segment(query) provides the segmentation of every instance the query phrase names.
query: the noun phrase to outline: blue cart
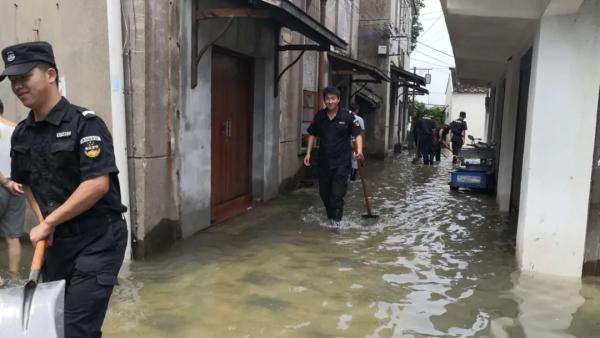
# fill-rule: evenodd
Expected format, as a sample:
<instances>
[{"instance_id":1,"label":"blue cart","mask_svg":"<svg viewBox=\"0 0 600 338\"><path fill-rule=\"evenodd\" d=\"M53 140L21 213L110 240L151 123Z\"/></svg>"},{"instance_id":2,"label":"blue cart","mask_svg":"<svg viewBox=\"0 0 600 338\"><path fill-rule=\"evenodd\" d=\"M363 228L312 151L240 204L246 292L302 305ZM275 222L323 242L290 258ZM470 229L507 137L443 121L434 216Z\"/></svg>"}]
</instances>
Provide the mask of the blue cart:
<instances>
[{"instance_id":1,"label":"blue cart","mask_svg":"<svg viewBox=\"0 0 600 338\"><path fill-rule=\"evenodd\" d=\"M450 172L450 189L455 191L461 189L477 190L492 193L495 191L495 162L496 152L494 147L484 143L473 143L473 142L461 151L459 158L459 165Z\"/></svg>"}]
</instances>

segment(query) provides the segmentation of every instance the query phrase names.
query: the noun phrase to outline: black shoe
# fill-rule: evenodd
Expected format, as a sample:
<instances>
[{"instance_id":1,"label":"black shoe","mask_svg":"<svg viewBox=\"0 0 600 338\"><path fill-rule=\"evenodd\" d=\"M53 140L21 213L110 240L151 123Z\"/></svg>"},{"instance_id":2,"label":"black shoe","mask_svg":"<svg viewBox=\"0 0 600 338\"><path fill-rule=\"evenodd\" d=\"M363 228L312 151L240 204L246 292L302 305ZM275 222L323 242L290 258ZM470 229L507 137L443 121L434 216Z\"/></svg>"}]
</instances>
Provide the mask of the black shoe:
<instances>
[{"instance_id":1,"label":"black shoe","mask_svg":"<svg viewBox=\"0 0 600 338\"><path fill-rule=\"evenodd\" d=\"M333 210L332 215L333 216L332 218L334 222L341 222L343 215L343 209L331 209Z\"/></svg>"}]
</instances>

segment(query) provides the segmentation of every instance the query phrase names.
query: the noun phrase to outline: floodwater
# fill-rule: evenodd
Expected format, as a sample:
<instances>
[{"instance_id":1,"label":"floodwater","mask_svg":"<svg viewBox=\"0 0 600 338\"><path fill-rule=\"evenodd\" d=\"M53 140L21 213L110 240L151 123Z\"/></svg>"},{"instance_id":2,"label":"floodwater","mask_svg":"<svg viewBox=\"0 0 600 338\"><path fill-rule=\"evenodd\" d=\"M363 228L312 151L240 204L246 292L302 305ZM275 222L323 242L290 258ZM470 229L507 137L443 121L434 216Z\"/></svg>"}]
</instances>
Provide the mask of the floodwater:
<instances>
[{"instance_id":1,"label":"floodwater","mask_svg":"<svg viewBox=\"0 0 600 338\"><path fill-rule=\"evenodd\" d=\"M600 280L561 279L539 275L518 274L514 254L515 228L507 217L498 212L493 197L465 192L451 193L447 185L449 163L428 167L412 165L408 157L397 157L384 163L370 162L367 176L375 210L381 217L375 222L362 220L363 206L359 182L352 183L347 196L347 213L341 230L336 232L328 226L315 188L304 188L260 206L243 215L179 243L165 254L127 266L112 299L104 328L104 337L470 337L600 337Z\"/></svg>"}]
</instances>

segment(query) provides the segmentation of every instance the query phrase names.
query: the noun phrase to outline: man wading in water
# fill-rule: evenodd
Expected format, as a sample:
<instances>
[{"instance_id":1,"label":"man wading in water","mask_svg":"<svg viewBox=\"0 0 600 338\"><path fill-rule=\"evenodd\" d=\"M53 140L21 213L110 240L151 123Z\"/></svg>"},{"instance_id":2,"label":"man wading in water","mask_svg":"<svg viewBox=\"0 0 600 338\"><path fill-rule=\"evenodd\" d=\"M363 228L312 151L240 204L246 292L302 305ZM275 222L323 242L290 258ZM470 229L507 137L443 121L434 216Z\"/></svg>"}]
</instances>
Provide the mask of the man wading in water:
<instances>
[{"instance_id":1,"label":"man wading in water","mask_svg":"<svg viewBox=\"0 0 600 338\"><path fill-rule=\"evenodd\" d=\"M352 149L351 144L351 136L356 137L356 152L353 156L359 161L363 161L363 142L362 129L359 123L350 112L339 108L340 92L336 87L326 87L323 93L326 108L317 112L311 124L307 130L309 134L307 152L304 161L305 166L310 166L311 152L317 136L320 140L320 145L318 156L319 189L321 198L324 204L328 218L338 227L343 216L344 197L346 193L348 181L351 170Z\"/></svg>"}]
</instances>

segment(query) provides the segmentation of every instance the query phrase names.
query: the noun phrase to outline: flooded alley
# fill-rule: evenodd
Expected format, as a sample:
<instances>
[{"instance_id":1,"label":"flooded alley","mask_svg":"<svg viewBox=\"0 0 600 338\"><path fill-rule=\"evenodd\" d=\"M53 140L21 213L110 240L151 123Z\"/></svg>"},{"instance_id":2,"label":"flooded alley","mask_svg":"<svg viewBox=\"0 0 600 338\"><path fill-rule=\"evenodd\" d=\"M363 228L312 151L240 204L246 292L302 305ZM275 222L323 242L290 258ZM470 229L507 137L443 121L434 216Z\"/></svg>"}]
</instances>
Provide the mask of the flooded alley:
<instances>
[{"instance_id":1,"label":"flooded alley","mask_svg":"<svg viewBox=\"0 0 600 338\"><path fill-rule=\"evenodd\" d=\"M337 233L328 228L315 187L300 189L180 243L166 253L147 260L134 262L127 269L112 299L104 329L105 337L524 337L600 337L600 283L593 280L565 280L542 276L527 276L518 274L514 254L514 229L508 219L497 211L494 198L486 195L450 192L446 183L449 162L432 167L414 166L407 157L396 157L383 163L369 162L368 176L376 212L382 215L375 224L365 223L360 216L363 211L359 182L352 183L347 196L347 215L341 231Z\"/></svg>"}]
</instances>

